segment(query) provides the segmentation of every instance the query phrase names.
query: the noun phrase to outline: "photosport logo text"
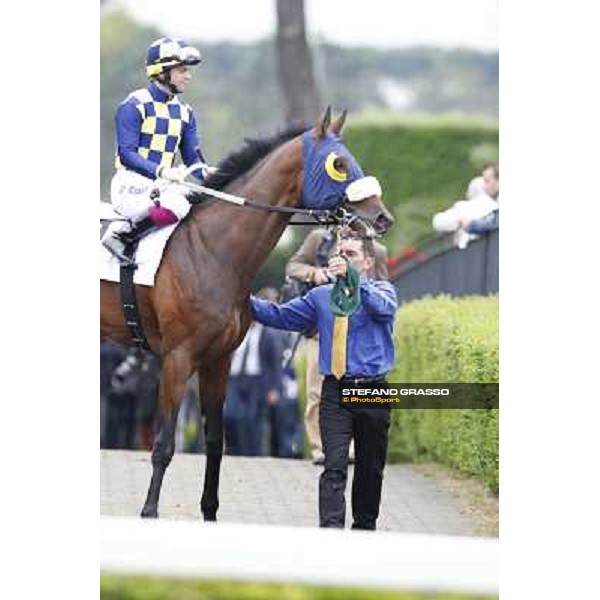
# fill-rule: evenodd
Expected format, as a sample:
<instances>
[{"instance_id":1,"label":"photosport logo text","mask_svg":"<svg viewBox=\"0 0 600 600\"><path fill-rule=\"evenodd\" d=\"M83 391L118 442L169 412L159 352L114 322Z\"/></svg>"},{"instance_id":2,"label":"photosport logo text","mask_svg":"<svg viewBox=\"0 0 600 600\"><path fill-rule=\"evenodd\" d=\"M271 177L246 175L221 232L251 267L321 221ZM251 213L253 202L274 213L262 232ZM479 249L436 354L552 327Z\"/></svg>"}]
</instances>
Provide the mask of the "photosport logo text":
<instances>
[{"instance_id":1,"label":"photosport logo text","mask_svg":"<svg viewBox=\"0 0 600 600\"><path fill-rule=\"evenodd\" d=\"M484 409L499 409L499 389L498 384L430 384L426 383L418 384L409 384L390 383L380 384L375 387L352 387L345 385L340 386L339 397L339 403L347 407L373 406L397 408L463 409L467 408Z\"/></svg>"}]
</instances>

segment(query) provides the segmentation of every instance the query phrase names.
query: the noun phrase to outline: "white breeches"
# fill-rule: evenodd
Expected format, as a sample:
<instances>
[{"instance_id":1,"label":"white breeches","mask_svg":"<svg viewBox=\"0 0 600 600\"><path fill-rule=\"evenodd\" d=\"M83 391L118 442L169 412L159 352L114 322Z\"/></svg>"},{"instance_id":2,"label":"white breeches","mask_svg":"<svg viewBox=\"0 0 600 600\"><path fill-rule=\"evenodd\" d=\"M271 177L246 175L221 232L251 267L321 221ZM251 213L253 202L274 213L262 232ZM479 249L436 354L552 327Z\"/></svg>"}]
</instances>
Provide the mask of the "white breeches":
<instances>
[{"instance_id":1,"label":"white breeches","mask_svg":"<svg viewBox=\"0 0 600 600\"><path fill-rule=\"evenodd\" d=\"M143 213L154 204L150 197L150 192L156 187L158 182L147 178L135 172L120 167L113 178L111 184L111 204L118 213L128 218L135 218ZM187 187L176 184L165 184L161 181L160 205L171 210L181 220L189 211L190 205L185 196Z\"/></svg>"}]
</instances>

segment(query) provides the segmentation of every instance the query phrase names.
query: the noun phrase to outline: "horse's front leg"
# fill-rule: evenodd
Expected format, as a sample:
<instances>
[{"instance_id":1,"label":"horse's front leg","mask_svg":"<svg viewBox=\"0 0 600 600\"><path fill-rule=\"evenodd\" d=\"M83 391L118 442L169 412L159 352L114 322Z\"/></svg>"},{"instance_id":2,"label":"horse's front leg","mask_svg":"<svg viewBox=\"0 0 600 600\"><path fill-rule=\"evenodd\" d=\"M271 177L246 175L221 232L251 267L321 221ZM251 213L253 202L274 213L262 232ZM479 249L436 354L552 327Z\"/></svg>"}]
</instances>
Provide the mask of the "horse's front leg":
<instances>
[{"instance_id":1,"label":"horse's front leg","mask_svg":"<svg viewBox=\"0 0 600 600\"><path fill-rule=\"evenodd\" d=\"M216 521L216 514L219 506L218 493L221 461L223 453L223 405L225 401L228 377L230 368L230 356L208 365L199 371L200 397L205 417L204 423L206 446L206 465L203 491L200 506L205 521Z\"/></svg>"},{"instance_id":2,"label":"horse's front leg","mask_svg":"<svg viewBox=\"0 0 600 600\"><path fill-rule=\"evenodd\" d=\"M190 353L182 348L178 348L166 355L163 360L162 376L160 387L160 402L159 409L158 434L155 438L152 453L152 476L144 506L141 513L142 517L158 518L158 503L164 474L172 459L175 448L175 431L179 407L182 400L187 382L193 370L193 366Z\"/></svg>"}]
</instances>

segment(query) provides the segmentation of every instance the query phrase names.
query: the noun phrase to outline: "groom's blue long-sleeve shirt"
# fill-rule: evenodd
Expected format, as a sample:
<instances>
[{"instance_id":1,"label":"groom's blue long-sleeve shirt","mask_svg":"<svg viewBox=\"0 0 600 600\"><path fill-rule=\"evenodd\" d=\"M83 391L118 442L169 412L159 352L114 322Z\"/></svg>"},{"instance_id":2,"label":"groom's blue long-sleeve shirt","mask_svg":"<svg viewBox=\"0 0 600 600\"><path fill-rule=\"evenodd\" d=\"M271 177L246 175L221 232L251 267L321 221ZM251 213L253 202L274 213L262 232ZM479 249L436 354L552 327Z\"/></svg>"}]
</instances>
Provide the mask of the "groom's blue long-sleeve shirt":
<instances>
[{"instance_id":1,"label":"groom's blue long-sleeve shirt","mask_svg":"<svg viewBox=\"0 0 600 600\"><path fill-rule=\"evenodd\" d=\"M397 307L397 297L395 287L387 281L376 281L361 279L360 286L361 305L349 318L347 350L347 377L352 378L365 377L371 378L387 374L392 368L394 364L393 324ZM317 328L319 332L319 368L323 375L331 375L331 353L334 316L329 304L329 297L333 284L315 287L305 295L281 305L251 297L252 312L255 320L270 327L292 331L303 331L310 328Z\"/></svg>"}]
</instances>

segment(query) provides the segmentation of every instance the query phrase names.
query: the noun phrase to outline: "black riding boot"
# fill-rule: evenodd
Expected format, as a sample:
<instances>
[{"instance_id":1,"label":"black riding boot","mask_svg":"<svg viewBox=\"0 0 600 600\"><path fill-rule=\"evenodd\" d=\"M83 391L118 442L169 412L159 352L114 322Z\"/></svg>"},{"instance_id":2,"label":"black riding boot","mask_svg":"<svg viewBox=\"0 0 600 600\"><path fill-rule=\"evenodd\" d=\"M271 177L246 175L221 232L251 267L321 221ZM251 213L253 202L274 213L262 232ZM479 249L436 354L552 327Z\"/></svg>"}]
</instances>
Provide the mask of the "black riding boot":
<instances>
[{"instance_id":1,"label":"black riding boot","mask_svg":"<svg viewBox=\"0 0 600 600\"><path fill-rule=\"evenodd\" d=\"M104 247L108 249L112 254L118 258L121 264L128 265L134 264L134 260L124 253L130 245L140 240L146 235L152 231L159 228L146 214L133 221L130 230L114 233L103 241Z\"/></svg>"},{"instance_id":2,"label":"black riding boot","mask_svg":"<svg viewBox=\"0 0 600 600\"><path fill-rule=\"evenodd\" d=\"M117 232L116 235L126 244L131 244L140 240L149 233L159 228L148 216L144 216L135 221L132 222L132 228L128 231Z\"/></svg>"}]
</instances>

